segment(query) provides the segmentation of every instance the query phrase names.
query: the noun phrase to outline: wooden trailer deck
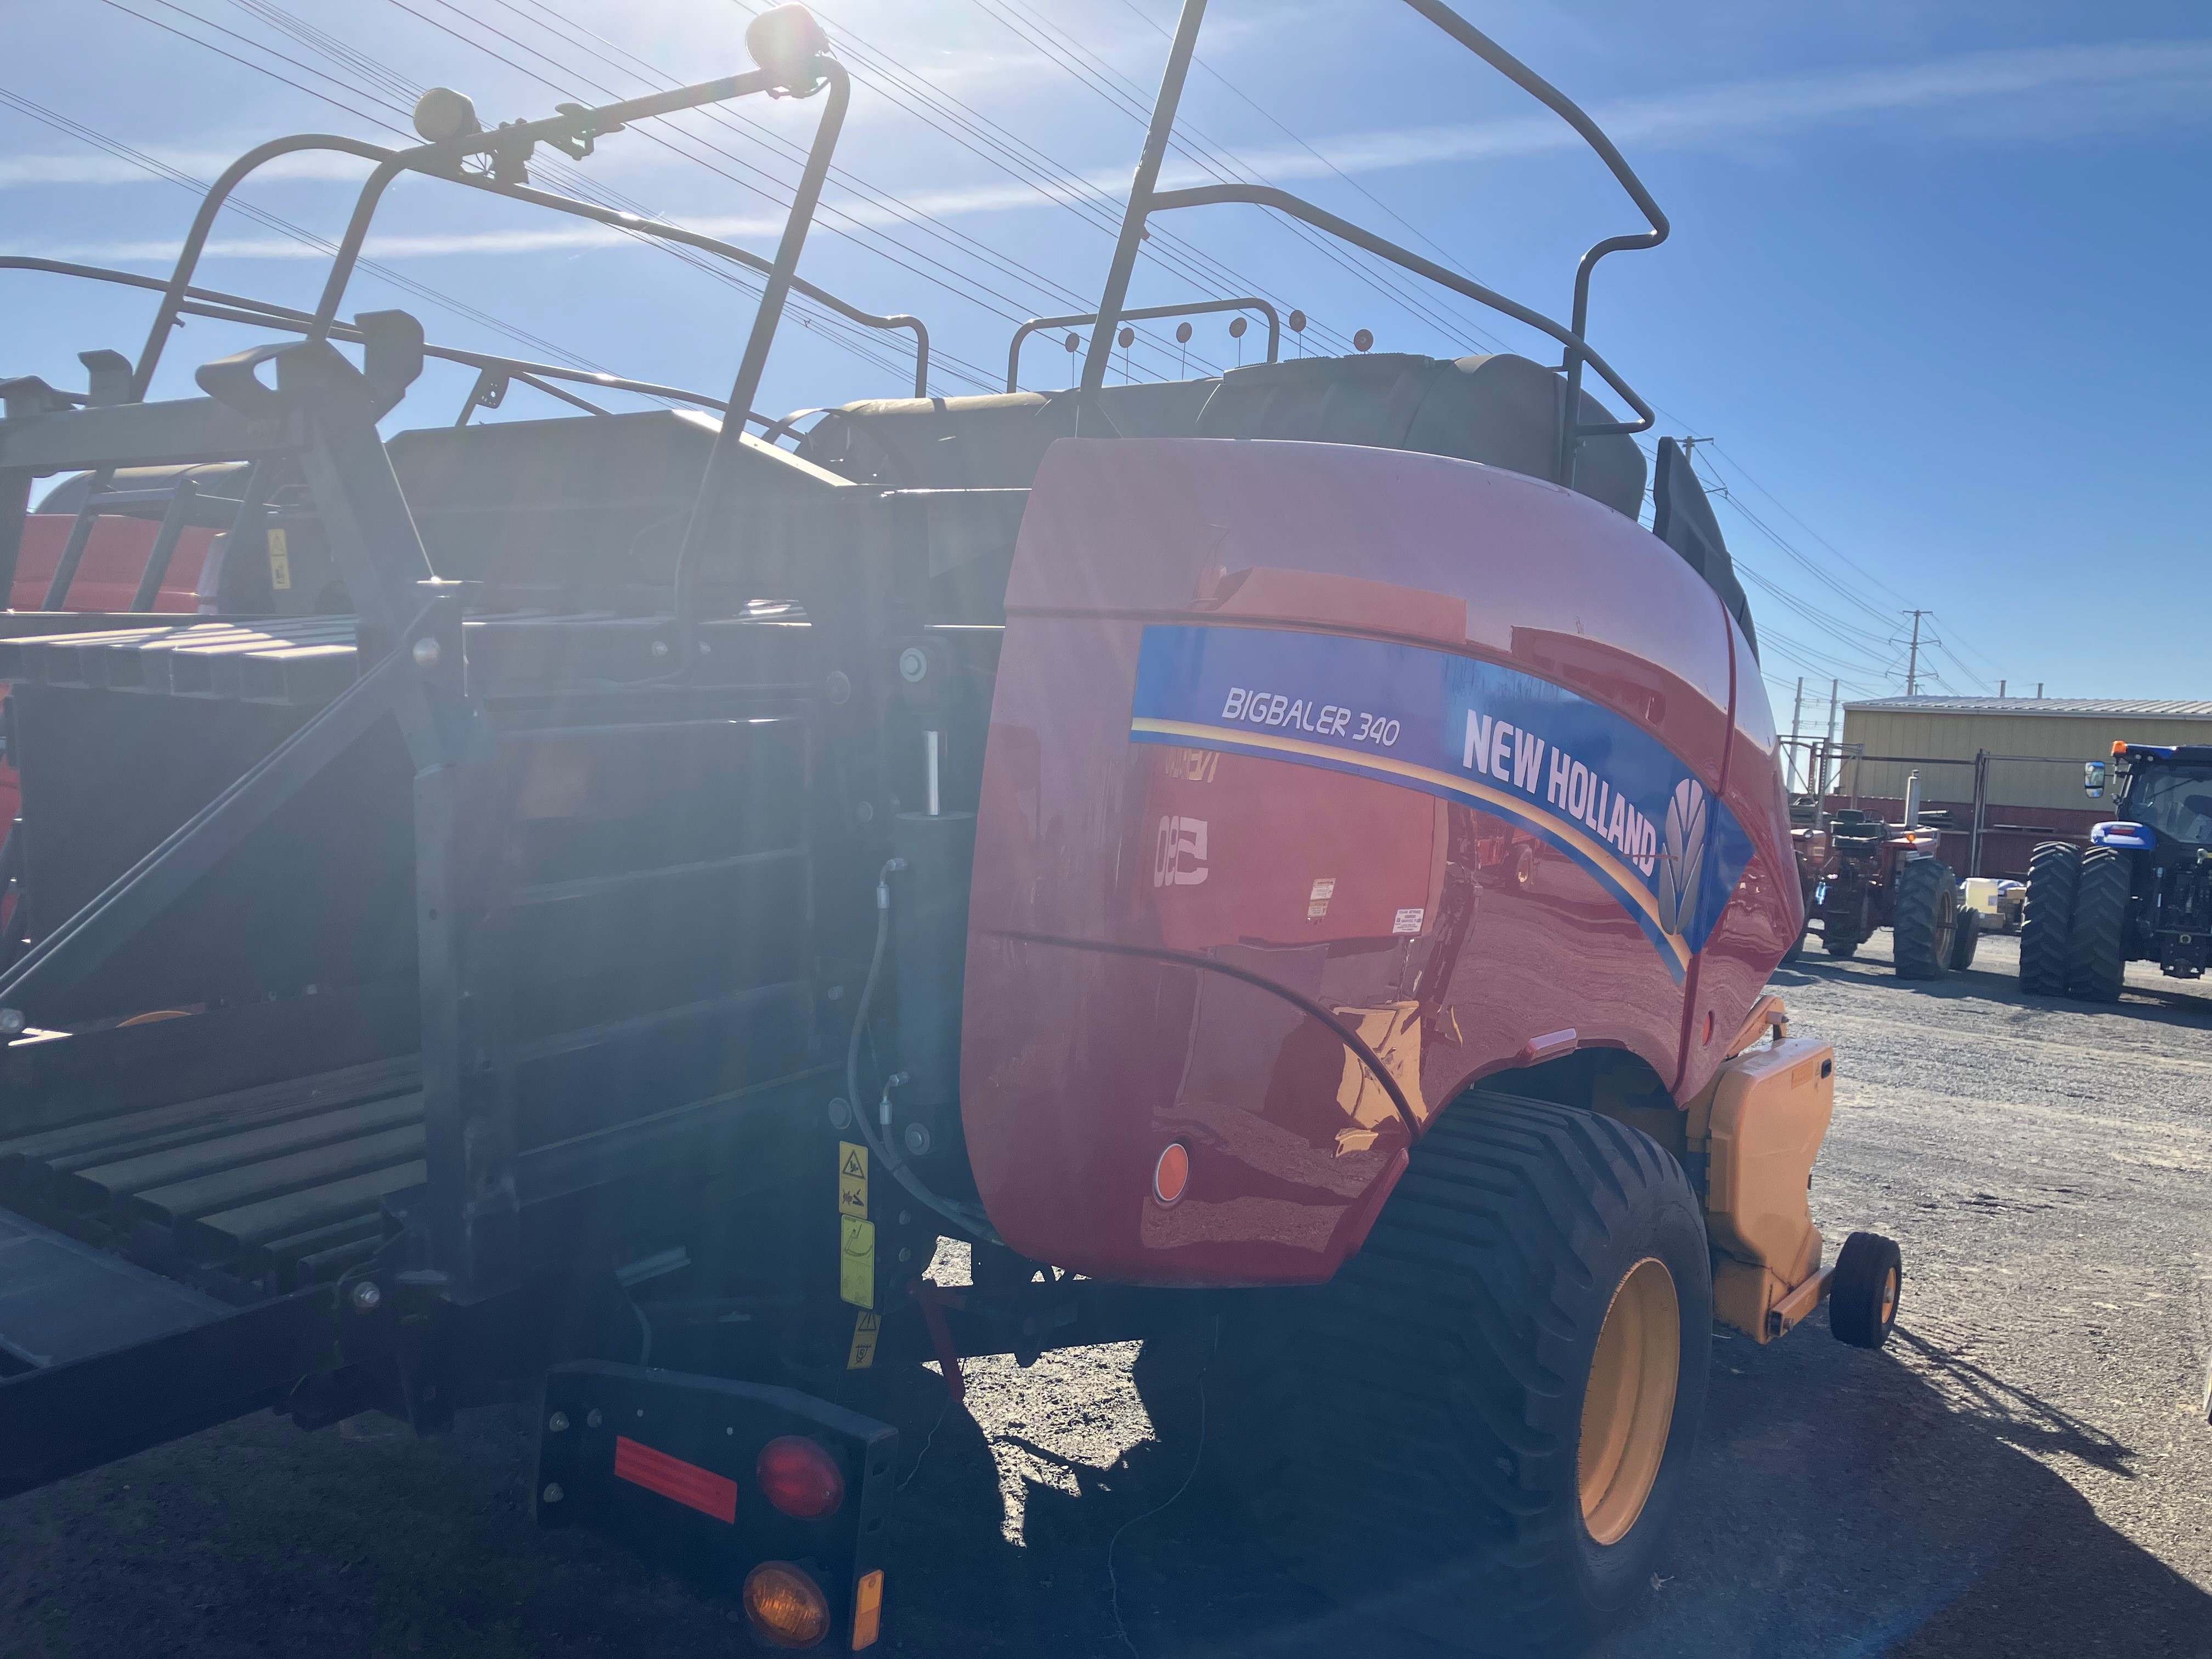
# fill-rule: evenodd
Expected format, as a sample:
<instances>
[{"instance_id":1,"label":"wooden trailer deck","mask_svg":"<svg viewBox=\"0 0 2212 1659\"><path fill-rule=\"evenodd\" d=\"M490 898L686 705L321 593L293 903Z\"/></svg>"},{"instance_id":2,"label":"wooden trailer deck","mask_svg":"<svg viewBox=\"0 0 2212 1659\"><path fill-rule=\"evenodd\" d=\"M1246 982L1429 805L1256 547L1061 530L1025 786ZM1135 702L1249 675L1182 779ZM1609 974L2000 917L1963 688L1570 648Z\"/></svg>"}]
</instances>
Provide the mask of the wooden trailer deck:
<instances>
[{"instance_id":1,"label":"wooden trailer deck","mask_svg":"<svg viewBox=\"0 0 2212 1659\"><path fill-rule=\"evenodd\" d=\"M70 1125L0 1141L0 1201L89 1238L106 1240L142 1260L173 1259L280 1291L330 1280L372 1253L383 1231L382 1200L424 1179L422 1105L417 1060L409 1055Z\"/></svg>"}]
</instances>

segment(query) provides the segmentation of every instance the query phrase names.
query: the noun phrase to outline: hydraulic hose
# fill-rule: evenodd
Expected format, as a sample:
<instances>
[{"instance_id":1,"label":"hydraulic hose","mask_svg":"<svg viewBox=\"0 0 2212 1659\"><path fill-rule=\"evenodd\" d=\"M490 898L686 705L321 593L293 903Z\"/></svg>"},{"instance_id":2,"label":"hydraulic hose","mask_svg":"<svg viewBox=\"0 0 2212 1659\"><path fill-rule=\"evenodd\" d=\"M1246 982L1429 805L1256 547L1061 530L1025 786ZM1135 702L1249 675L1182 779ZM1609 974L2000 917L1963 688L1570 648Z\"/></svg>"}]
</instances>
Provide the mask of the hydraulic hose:
<instances>
[{"instance_id":1,"label":"hydraulic hose","mask_svg":"<svg viewBox=\"0 0 2212 1659\"><path fill-rule=\"evenodd\" d=\"M993 1244L1004 1245L980 1207L944 1197L931 1190L911 1169L889 1138L878 1139L858 1088L860 1047L880 975L888 943L891 903L890 877L908 867L904 858L893 858L882 866L877 885L878 924L870 966L855 1012L848 1050L846 1070L849 1103L854 1120L872 1155L920 1202L956 1226L963 1236ZM882 1105L887 1121L891 1090L902 1077L896 1073L885 1080Z\"/></svg>"}]
</instances>

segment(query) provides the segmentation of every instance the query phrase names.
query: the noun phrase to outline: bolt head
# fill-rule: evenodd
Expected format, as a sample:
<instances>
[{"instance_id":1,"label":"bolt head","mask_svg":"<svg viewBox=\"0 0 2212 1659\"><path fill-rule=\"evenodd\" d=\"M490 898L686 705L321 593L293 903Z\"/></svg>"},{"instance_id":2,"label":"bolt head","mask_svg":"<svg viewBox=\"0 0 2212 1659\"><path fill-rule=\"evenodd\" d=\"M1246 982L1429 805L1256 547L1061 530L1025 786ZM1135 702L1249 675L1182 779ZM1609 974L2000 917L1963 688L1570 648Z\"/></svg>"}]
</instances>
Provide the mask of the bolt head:
<instances>
[{"instance_id":1,"label":"bolt head","mask_svg":"<svg viewBox=\"0 0 2212 1659\"><path fill-rule=\"evenodd\" d=\"M549 1432L557 1433L565 1432L570 1426L569 1419L564 1412L556 1411L549 1418L547 1427Z\"/></svg>"},{"instance_id":2,"label":"bolt head","mask_svg":"<svg viewBox=\"0 0 2212 1659\"><path fill-rule=\"evenodd\" d=\"M919 647L910 646L902 650L898 659L898 667L902 678L909 684L918 684L926 678L928 672L927 654Z\"/></svg>"},{"instance_id":3,"label":"bolt head","mask_svg":"<svg viewBox=\"0 0 2212 1659\"><path fill-rule=\"evenodd\" d=\"M587 1413L586 1422L588 1428L596 1429L602 1425L603 1419L602 1413L596 1407Z\"/></svg>"},{"instance_id":4,"label":"bolt head","mask_svg":"<svg viewBox=\"0 0 2212 1659\"><path fill-rule=\"evenodd\" d=\"M665 659L671 654L671 647L669 642L665 640L655 639L652 641L649 648L651 655L657 659Z\"/></svg>"},{"instance_id":5,"label":"bolt head","mask_svg":"<svg viewBox=\"0 0 2212 1659\"><path fill-rule=\"evenodd\" d=\"M828 676L825 682L825 694L832 705L842 705L849 700L852 694L852 681L845 671L835 670Z\"/></svg>"},{"instance_id":6,"label":"bolt head","mask_svg":"<svg viewBox=\"0 0 2212 1659\"><path fill-rule=\"evenodd\" d=\"M543 1490L542 1500L548 1504L557 1504L562 1501L565 1496L562 1487L557 1483L549 1482Z\"/></svg>"},{"instance_id":7,"label":"bolt head","mask_svg":"<svg viewBox=\"0 0 2212 1659\"><path fill-rule=\"evenodd\" d=\"M435 637L425 636L416 641L411 648L411 655L417 665L426 670L435 666L441 659L442 647Z\"/></svg>"},{"instance_id":8,"label":"bolt head","mask_svg":"<svg viewBox=\"0 0 2212 1659\"><path fill-rule=\"evenodd\" d=\"M20 1035L27 1029L27 1020L22 1011L13 1008L0 1008L0 1034L10 1036Z\"/></svg>"},{"instance_id":9,"label":"bolt head","mask_svg":"<svg viewBox=\"0 0 2212 1659\"><path fill-rule=\"evenodd\" d=\"M843 1097L834 1097L828 1103L827 1115L832 1127L842 1131L848 1126L852 1119L852 1111L849 1103Z\"/></svg>"},{"instance_id":10,"label":"bolt head","mask_svg":"<svg viewBox=\"0 0 2212 1659\"><path fill-rule=\"evenodd\" d=\"M383 1300L380 1287L375 1281L364 1279L355 1284L350 1292L351 1304L356 1311L366 1314L375 1310Z\"/></svg>"},{"instance_id":11,"label":"bolt head","mask_svg":"<svg viewBox=\"0 0 2212 1659\"><path fill-rule=\"evenodd\" d=\"M908 1150L915 1156L925 1155L930 1151L932 1138L928 1127L917 1121L908 1125L904 1133L904 1139Z\"/></svg>"}]
</instances>

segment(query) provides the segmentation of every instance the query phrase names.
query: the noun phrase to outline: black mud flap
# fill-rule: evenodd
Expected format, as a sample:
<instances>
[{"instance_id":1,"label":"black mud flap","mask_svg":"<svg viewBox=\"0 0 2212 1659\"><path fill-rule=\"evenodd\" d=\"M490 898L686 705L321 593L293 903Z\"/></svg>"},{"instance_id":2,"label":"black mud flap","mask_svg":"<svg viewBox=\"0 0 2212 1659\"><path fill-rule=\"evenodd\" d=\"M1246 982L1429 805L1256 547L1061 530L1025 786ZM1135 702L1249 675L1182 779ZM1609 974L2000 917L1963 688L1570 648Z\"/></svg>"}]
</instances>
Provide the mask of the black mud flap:
<instances>
[{"instance_id":1,"label":"black mud flap","mask_svg":"<svg viewBox=\"0 0 2212 1659\"><path fill-rule=\"evenodd\" d=\"M880 1632L887 1521L898 1437L895 1427L792 1389L608 1363L579 1361L550 1372L540 1419L535 1511L542 1527L587 1526L628 1547L648 1561L739 1597L756 1570L781 1568L802 1575L819 1589L828 1617L819 1650L854 1652L875 1646Z\"/></svg>"}]
</instances>

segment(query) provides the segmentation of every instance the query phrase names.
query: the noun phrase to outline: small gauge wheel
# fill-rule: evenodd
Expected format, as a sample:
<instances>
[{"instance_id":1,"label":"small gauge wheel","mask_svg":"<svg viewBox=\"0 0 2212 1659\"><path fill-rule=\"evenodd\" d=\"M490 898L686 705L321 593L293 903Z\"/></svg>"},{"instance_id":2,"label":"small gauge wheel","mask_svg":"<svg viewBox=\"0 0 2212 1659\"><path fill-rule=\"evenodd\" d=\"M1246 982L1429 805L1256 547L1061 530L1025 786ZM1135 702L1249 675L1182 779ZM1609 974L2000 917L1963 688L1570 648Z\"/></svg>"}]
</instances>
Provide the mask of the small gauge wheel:
<instances>
[{"instance_id":1,"label":"small gauge wheel","mask_svg":"<svg viewBox=\"0 0 2212 1659\"><path fill-rule=\"evenodd\" d=\"M1838 1255L1829 1289L1830 1328L1838 1340L1849 1345L1871 1350L1881 1347L1893 1328L1901 1297L1902 1280L1901 1251L1896 1242L1877 1234L1862 1231L1850 1234Z\"/></svg>"}]
</instances>

